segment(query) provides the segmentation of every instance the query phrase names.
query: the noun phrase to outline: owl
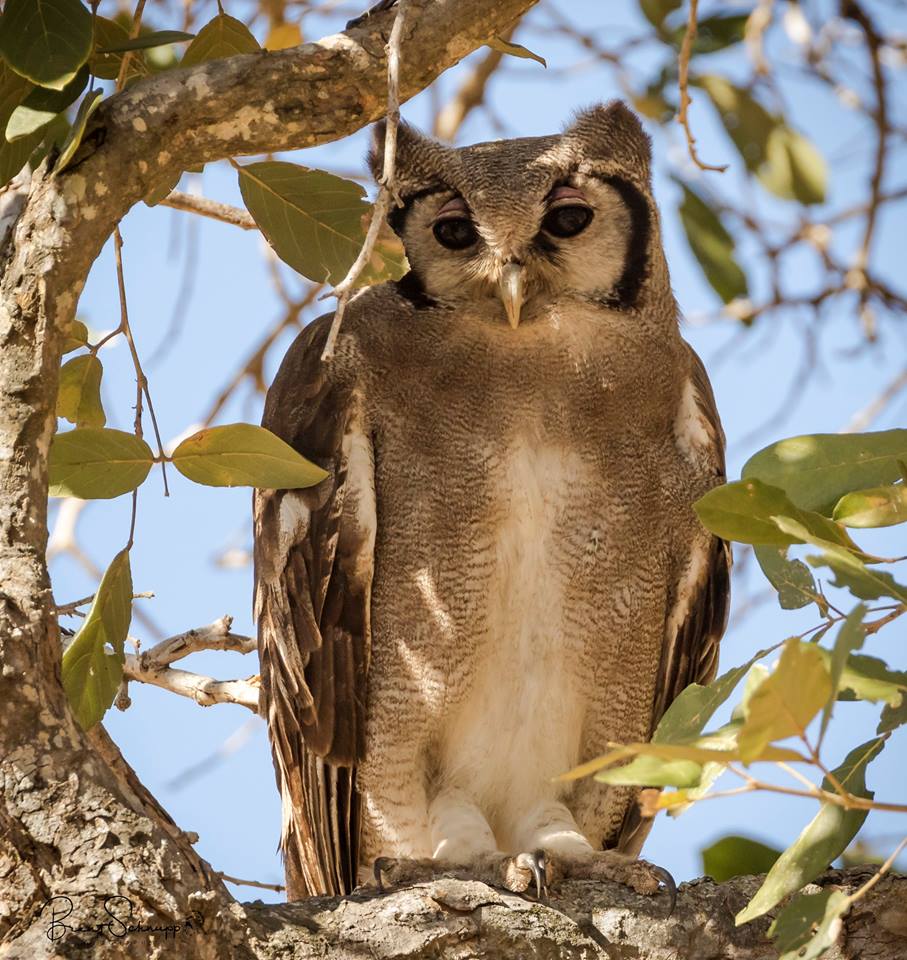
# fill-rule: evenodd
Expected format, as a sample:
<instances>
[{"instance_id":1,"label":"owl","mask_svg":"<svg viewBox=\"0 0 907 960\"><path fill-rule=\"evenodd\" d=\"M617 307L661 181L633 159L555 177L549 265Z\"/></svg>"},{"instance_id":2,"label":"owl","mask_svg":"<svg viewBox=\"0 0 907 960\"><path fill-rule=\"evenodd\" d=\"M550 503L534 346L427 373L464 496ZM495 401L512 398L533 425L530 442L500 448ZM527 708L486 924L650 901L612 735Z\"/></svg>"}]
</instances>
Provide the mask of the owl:
<instances>
[{"instance_id":1,"label":"owl","mask_svg":"<svg viewBox=\"0 0 907 960\"><path fill-rule=\"evenodd\" d=\"M434 142L404 124L398 132L395 185L403 204L389 217L411 265L403 279L363 289L349 304L332 360L320 360L332 317L313 321L291 346L267 395L263 424L330 473L316 488L255 494L255 568L262 693L282 806L282 842L289 898L348 892L375 871L380 885L449 872L540 894L553 876L610 877L652 894L669 877L636 857L649 827L636 805L638 789L556 778L617 742L646 741L671 700L688 684L712 679L728 607L729 549L700 526L691 504L724 478L723 435L705 368L680 333L651 185L649 141L635 115L619 101L581 113L562 134L451 147ZM372 172L381 177L381 150L374 149Z\"/></svg>"}]
</instances>

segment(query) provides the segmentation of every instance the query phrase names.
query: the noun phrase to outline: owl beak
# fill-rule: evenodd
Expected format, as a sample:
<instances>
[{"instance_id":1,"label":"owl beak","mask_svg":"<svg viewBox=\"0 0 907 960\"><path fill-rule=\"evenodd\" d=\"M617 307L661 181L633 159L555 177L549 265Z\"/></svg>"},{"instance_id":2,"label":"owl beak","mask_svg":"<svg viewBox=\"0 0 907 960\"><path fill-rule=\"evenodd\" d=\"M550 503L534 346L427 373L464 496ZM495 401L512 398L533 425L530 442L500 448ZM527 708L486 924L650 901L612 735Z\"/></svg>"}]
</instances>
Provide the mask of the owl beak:
<instances>
[{"instance_id":1,"label":"owl beak","mask_svg":"<svg viewBox=\"0 0 907 960\"><path fill-rule=\"evenodd\" d=\"M509 262L503 266L500 284L500 295L503 302L509 323L514 330L518 327L520 320L520 313L523 300L523 290L522 267L519 263Z\"/></svg>"}]
</instances>

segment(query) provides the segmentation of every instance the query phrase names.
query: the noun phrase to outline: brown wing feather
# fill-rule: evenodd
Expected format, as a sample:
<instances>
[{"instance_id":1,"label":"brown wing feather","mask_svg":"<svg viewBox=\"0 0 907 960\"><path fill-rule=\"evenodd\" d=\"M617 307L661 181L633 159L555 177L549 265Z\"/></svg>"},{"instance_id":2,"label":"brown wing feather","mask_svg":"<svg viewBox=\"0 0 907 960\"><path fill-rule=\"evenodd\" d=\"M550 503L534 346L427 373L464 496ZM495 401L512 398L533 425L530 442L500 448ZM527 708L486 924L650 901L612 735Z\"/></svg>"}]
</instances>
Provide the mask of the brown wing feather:
<instances>
[{"instance_id":1,"label":"brown wing feather","mask_svg":"<svg viewBox=\"0 0 907 960\"><path fill-rule=\"evenodd\" d=\"M257 492L254 500L256 605L262 680L262 707L268 723L273 758L283 805L282 849L287 873L288 898L349 892L356 883L360 818L355 766L364 754L366 687L370 643L369 612L374 540L374 490L371 449L358 395L350 385L338 383L320 359L331 317L324 317L310 325L291 347L268 394L262 424L331 474L316 487L305 490ZM353 439L366 447L367 457L350 455Z\"/></svg>"},{"instance_id":2,"label":"brown wing feather","mask_svg":"<svg viewBox=\"0 0 907 960\"><path fill-rule=\"evenodd\" d=\"M691 683L707 684L714 678L717 667L720 640L725 630L729 608L731 554L729 544L714 536L709 543L702 571L692 586L692 592L684 616L677 621L672 616L681 586L679 581L670 593L666 613L666 630L651 721L651 732L677 695ZM724 436L710 383L700 358L690 348L691 362L690 374L698 406L708 437L708 448L704 460L703 490L725 480ZM638 854L653 821L641 818L638 806L633 803L625 817L617 845L624 852Z\"/></svg>"}]
</instances>

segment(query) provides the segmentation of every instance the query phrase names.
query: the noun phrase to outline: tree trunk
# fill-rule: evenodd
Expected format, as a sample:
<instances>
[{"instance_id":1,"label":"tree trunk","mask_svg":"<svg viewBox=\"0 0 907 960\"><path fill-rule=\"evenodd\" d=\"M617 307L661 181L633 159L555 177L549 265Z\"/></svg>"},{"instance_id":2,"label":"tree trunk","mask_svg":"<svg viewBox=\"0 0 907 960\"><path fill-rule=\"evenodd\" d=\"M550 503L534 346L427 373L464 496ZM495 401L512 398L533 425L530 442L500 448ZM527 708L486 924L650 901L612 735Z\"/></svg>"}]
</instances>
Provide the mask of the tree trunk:
<instances>
[{"instance_id":1,"label":"tree trunk","mask_svg":"<svg viewBox=\"0 0 907 960\"><path fill-rule=\"evenodd\" d=\"M471 882L442 881L379 898L366 896L282 906L239 905L139 780L100 727L85 735L68 710L60 679L60 639L45 561L48 447L55 427L54 407L62 338L92 263L115 225L133 204L189 166L229 156L297 148L340 138L380 116L385 106L386 42L394 14L392 10L345 34L289 50L231 58L153 77L108 100L96 111L69 170L56 176L47 164L27 183L18 182L0 197L0 763L0 956L31 959L44 956L143 957L171 952L188 960L221 957L480 957L526 955L580 957L774 957L763 941L764 922L734 931L729 918L754 883L697 884L684 891L671 921L653 919L664 903L640 900L619 888L571 884L546 908ZM404 40L401 96L409 98L449 66L495 35L505 34L535 0L409 0ZM903 880L885 879L848 922L848 938L857 944L871 940L879 960L906 954Z\"/></svg>"}]
</instances>

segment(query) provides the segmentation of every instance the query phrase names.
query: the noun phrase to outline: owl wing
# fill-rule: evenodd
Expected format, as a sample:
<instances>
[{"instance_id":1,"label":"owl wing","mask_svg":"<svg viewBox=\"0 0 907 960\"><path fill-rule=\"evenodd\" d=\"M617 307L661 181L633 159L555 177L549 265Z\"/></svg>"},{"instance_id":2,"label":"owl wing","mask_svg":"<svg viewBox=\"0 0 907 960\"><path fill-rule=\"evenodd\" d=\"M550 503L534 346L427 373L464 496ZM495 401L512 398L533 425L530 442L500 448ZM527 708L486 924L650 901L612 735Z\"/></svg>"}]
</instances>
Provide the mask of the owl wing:
<instances>
[{"instance_id":1,"label":"owl wing","mask_svg":"<svg viewBox=\"0 0 907 960\"><path fill-rule=\"evenodd\" d=\"M707 684L714 678L718 661L719 643L726 626L729 607L731 554L729 544L715 536L693 546L686 565L669 591L662 650L650 729L652 733L667 709L680 692L691 683ZM683 397L680 421L693 439L687 452L699 469L698 485L702 492L726 479L724 452L725 439L710 383L701 360L689 347L691 364L689 378ZM652 821L641 819L638 806L633 804L625 817L617 846L625 852L638 854Z\"/></svg>"},{"instance_id":2,"label":"owl wing","mask_svg":"<svg viewBox=\"0 0 907 960\"><path fill-rule=\"evenodd\" d=\"M256 491L254 506L255 564L255 599L262 681L262 712L266 716L283 811L281 846L286 865L288 898L350 892L356 883L360 818L355 766L364 754L366 687L370 642L370 599L376 518L372 443L364 421L361 393L337 383L320 359L331 316L316 320L298 337L283 362L266 400L263 425L331 474L313 489Z\"/></svg>"}]
</instances>

